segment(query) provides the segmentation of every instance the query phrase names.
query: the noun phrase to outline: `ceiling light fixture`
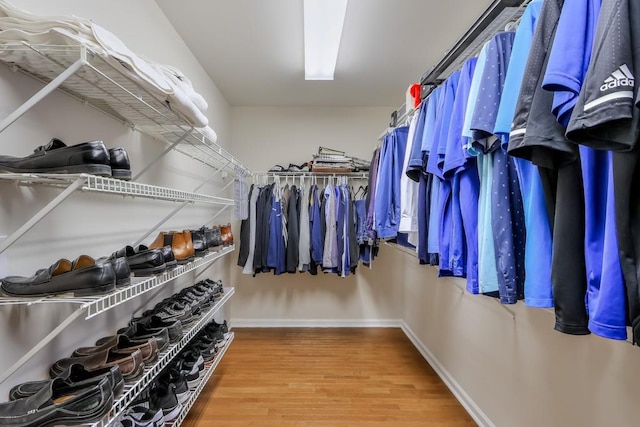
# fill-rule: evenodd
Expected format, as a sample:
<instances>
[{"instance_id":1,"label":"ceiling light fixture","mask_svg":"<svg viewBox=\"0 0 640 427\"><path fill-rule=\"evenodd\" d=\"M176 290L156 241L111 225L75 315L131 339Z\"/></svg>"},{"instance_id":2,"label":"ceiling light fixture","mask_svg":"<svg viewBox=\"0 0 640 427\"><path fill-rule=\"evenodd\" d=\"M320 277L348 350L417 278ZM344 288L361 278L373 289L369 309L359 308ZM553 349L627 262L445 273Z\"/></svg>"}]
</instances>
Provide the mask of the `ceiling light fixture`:
<instances>
[{"instance_id":1,"label":"ceiling light fixture","mask_svg":"<svg viewBox=\"0 0 640 427\"><path fill-rule=\"evenodd\" d=\"M348 0L304 0L304 38L305 60L305 80L333 80L342 33Z\"/></svg>"}]
</instances>

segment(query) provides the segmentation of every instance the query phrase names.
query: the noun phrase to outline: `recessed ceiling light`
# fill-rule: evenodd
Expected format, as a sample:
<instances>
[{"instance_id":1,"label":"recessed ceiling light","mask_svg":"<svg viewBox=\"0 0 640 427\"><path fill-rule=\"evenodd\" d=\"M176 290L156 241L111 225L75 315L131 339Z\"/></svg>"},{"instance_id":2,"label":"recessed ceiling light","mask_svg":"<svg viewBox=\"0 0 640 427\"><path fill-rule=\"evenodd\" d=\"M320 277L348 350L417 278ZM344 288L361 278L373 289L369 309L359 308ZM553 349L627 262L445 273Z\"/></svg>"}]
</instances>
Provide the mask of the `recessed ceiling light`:
<instances>
[{"instance_id":1,"label":"recessed ceiling light","mask_svg":"<svg viewBox=\"0 0 640 427\"><path fill-rule=\"evenodd\" d=\"M305 80L333 80L348 0L304 0L304 37L305 59Z\"/></svg>"}]
</instances>

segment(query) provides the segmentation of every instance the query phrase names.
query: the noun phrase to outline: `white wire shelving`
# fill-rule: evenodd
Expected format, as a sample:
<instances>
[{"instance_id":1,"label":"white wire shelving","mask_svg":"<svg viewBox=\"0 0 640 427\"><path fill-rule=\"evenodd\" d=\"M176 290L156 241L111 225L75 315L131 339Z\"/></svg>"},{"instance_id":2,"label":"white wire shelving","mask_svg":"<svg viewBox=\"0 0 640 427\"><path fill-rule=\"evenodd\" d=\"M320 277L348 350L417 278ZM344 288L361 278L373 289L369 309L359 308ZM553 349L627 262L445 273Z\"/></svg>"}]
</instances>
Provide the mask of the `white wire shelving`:
<instances>
[{"instance_id":1,"label":"white wire shelving","mask_svg":"<svg viewBox=\"0 0 640 427\"><path fill-rule=\"evenodd\" d=\"M24 42L13 44L2 44L0 51L0 62L7 64L13 71L20 71L46 84L29 100L0 123L0 132L2 131L50 93L57 89L77 99L134 128L166 143L176 143L176 150L185 153L192 153L194 149L209 154L192 157L215 168L228 166L232 172L236 166L246 170L245 166L216 142L205 136L203 132L190 125L189 119L174 108L163 93L154 93L109 63L97 53L86 46L78 45L36 45Z\"/></svg>"},{"instance_id":2,"label":"white wire shelving","mask_svg":"<svg viewBox=\"0 0 640 427\"><path fill-rule=\"evenodd\" d=\"M98 422L90 425L93 427L107 427L113 425L122 413L140 394L153 380L187 345L213 318L234 294L234 287L224 288L224 292L222 298L215 303L210 309L201 315L199 320L184 334L180 341L172 345L166 350L160 354L157 362L144 370L142 377L133 384L127 385L121 395L114 402L110 414Z\"/></svg>"},{"instance_id":3,"label":"white wire shelving","mask_svg":"<svg viewBox=\"0 0 640 427\"><path fill-rule=\"evenodd\" d=\"M40 298L28 298L0 297L0 305L6 305L23 304L30 305L44 303L67 303L80 304L82 310L86 312L86 319L94 317L154 289L164 285L189 272L207 265L233 251L236 247L230 246L216 252L212 252L200 258L158 275L146 278L132 278L132 284L128 286L105 295L90 297L76 297L66 294L56 295Z\"/></svg>"},{"instance_id":4,"label":"white wire shelving","mask_svg":"<svg viewBox=\"0 0 640 427\"><path fill-rule=\"evenodd\" d=\"M161 222L148 232L143 238L149 235L184 207L194 203L202 203L228 207L235 204L233 199L184 191L163 187L86 174L16 174L10 173L0 175L0 179L9 182L15 182L21 185L49 185L65 189L0 244L0 254L6 250L77 190L107 194L176 202L183 203ZM203 187L204 183L197 188Z\"/></svg>"},{"instance_id":5,"label":"white wire shelving","mask_svg":"<svg viewBox=\"0 0 640 427\"><path fill-rule=\"evenodd\" d=\"M23 185L48 185L67 188L77 180L81 181L79 189L83 191L103 193L126 196L148 198L176 202L203 203L231 206L235 203L233 199L207 195L129 181L86 174L23 174L8 173L0 175L0 180L13 181Z\"/></svg>"},{"instance_id":6,"label":"white wire shelving","mask_svg":"<svg viewBox=\"0 0 640 427\"><path fill-rule=\"evenodd\" d=\"M196 400L199 396L216 369L230 345L235 337L235 333L231 333L224 346L220 349L213 362L210 366L206 368L201 376L200 381L197 386L191 389L188 400L183 405L183 409L179 415L174 421L167 423L168 426L173 427L179 427L183 423Z\"/></svg>"}]
</instances>

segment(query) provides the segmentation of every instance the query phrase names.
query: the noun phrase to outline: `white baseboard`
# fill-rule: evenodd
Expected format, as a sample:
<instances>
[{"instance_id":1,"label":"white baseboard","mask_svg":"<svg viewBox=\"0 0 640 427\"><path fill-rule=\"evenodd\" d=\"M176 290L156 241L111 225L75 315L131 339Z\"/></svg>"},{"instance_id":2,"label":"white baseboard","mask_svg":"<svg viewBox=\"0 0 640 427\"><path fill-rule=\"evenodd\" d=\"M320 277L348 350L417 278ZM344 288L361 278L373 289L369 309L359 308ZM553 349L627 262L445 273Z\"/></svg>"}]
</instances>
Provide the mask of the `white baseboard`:
<instances>
[{"instance_id":1,"label":"white baseboard","mask_svg":"<svg viewBox=\"0 0 640 427\"><path fill-rule=\"evenodd\" d=\"M477 424L482 427L494 427L496 426L475 402L464 390L461 386L433 354L428 349L411 329L405 321L401 321L401 328L406 335L447 386Z\"/></svg>"},{"instance_id":2,"label":"white baseboard","mask_svg":"<svg viewBox=\"0 0 640 427\"><path fill-rule=\"evenodd\" d=\"M368 328L400 328L402 323L400 319L301 319L240 319L232 318L230 323L235 328L295 328L311 328L315 327L324 328L338 328L345 327Z\"/></svg>"}]
</instances>

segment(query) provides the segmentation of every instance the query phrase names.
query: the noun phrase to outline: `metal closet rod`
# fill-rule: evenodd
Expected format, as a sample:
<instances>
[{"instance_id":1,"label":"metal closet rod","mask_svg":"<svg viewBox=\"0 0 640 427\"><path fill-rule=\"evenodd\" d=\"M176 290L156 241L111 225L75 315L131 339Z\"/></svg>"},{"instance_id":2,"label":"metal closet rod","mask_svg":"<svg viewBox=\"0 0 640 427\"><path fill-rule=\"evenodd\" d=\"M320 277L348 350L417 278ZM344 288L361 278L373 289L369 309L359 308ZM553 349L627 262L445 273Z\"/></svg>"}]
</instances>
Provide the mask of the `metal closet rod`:
<instances>
[{"instance_id":1,"label":"metal closet rod","mask_svg":"<svg viewBox=\"0 0 640 427\"><path fill-rule=\"evenodd\" d=\"M505 9L515 7L523 7L531 1L529 0L495 0L474 23L456 43L434 67L430 70L424 73L420 81L421 85L437 85L442 82L438 78L452 63L458 59L461 55L495 20Z\"/></svg>"},{"instance_id":2,"label":"metal closet rod","mask_svg":"<svg viewBox=\"0 0 640 427\"><path fill-rule=\"evenodd\" d=\"M254 172L253 176L257 178L260 177L292 177L313 178L311 177L320 178L328 178L343 177L357 179L364 179L368 178L368 171L366 172L347 172L341 173L337 172L335 173L301 172Z\"/></svg>"},{"instance_id":3,"label":"metal closet rod","mask_svg":"<svg viewBox=\"0 0 640 427\"><path fill-rule=\"evenodd\" d=\"M421 98L424 99L430 94L433 89L440 85L443 81L440 77L445 71L455 63L460 60L464 61L477 53L474 49L467 51L471 46L477 43L479 37L488 29L495 25L495 22L506 9L511 8L517 8L519 9L507 18L504 23L511 22L519 17L525 6L532 0L495 0L493 2L436 65L422 75L420 79L421 89ZM391 119L390 126L394 127L405 119L410 111L405 104L403 104L391 114ZM385 131L379 139L383 137L387 131ZM485 34L487 40L489 35Z\"/></svg>"}]
</instances>

